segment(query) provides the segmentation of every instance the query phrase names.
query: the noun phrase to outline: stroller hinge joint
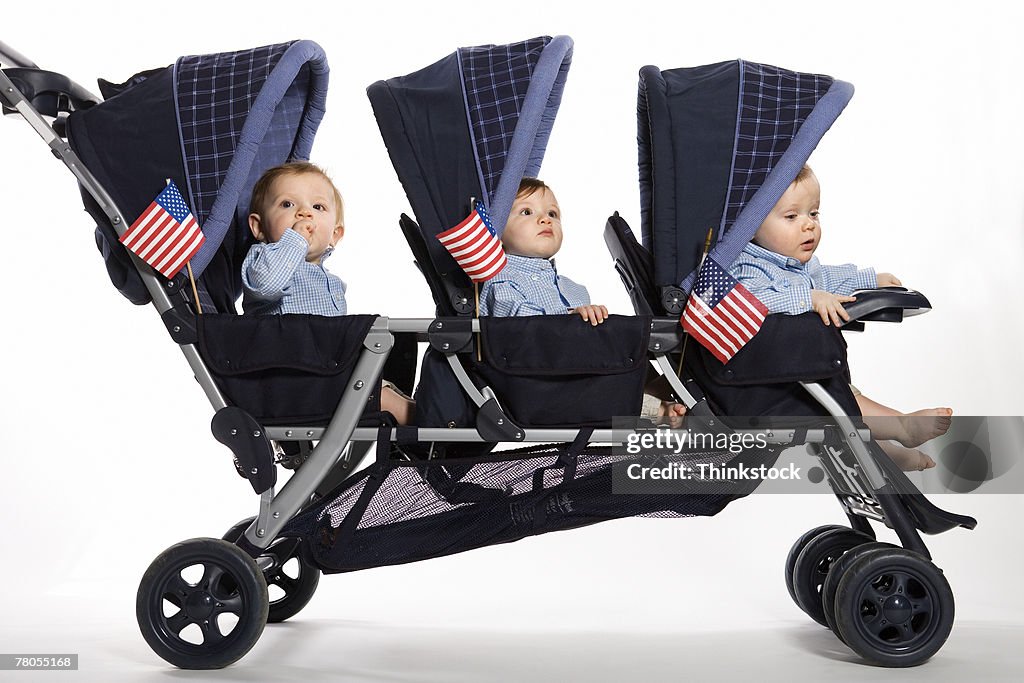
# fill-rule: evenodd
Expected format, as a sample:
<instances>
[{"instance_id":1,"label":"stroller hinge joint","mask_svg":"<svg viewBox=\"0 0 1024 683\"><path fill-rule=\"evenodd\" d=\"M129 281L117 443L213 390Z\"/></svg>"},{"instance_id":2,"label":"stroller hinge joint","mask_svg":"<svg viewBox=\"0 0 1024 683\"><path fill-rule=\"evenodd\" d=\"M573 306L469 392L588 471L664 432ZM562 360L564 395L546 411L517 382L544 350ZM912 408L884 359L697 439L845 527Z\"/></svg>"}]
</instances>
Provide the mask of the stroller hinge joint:
<instances>
[{"instance_id":1,"label":"stroller hinge joint","mask_svg":"<svg viewBox=\"0 0 1024 683\"><path fill-rule=\"evenodd\" d=\"M472 327L472 318L445 318L434 320L430 325L427 333L428 341L435 350L445 354L459 353L470 350L473 338Z\"/></svg>"},{"instance_id":2,"label":"stroller hinge joint","mask_svg":"<svg viewBox=\"0 0 1024 683\"><path fill-rule=\"evenodd\" d=\"M688 297L684 291L678 287L674 286L664 286L661 290L661 302L663 307L667 314L674 315L681 315L685 306Z\"/></svg>"},{"instance_id":3,"label":"stroller hinge joint","mask_svg":"<svg viewBox=\"0 0 1024 683\"><path fill-rule=\"evenodd\" d=\"M230 449L238 464L238 470L250 483L257 494L261 494L275 486L277 473L274 463L274 449L264 429L249 413L235 406L229 406L216 411L211 424L211 429L215 438Z\"/></svg>"},{"instance_id":4,"label":"stroller hinge joint","mask_svg":"<svg viewBox=\"0 0 1024 683\"><path fill-rule=\"evenodd\" d=\"M683 339L682 329L677 319L673 318L653 318L651 324L651 328L649 340L649 351L660 354L672 353L681 347Z\"/></svg>"},{"instance_id":5,"label":"stroller hinge joint","mask_svg":"<svg viewBox=\"0 0 1024 683\"><path fill-rule=\"evenodd\" d=\"M489 442L512 441L524 441L524 430L513 423L502 411L496 400L492 397L485 401L479 408L476 420L476 429L482 439Z\"/></svg>"},{"instance_id":6,"label":"stroller hinge joint","mask_svg":"<svg viewBox=\"0 0 1024 683\"><path fill-rule=\"evenodd\" d=\"M198 343L196 318L190 307L186 305L180 304L162 312L161 317L173 341L179 345L194 344Z\"/></svg>"}]
</instances>

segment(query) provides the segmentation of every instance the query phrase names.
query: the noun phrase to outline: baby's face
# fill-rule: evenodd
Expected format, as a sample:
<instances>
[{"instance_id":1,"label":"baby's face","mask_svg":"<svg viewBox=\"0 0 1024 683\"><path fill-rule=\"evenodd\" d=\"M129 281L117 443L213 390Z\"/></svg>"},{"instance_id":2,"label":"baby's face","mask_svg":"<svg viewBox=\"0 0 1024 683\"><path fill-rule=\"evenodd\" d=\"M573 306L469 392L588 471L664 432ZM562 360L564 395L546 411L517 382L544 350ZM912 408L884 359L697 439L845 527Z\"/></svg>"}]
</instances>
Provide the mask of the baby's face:
<instances>
[{"instance_id":1,"label":"baby's face","mask_svg":"<svg viewBox=\"0 0 1024 683\"><path fill-rule=\"evenodd\" d=\"M816 178L812 174L800 182L791 184L759 228L753 240L759 246L787 257L793 258L802 263L808 263L821 240L821 227L819 219L820 187Z\"/></svg>"},{"instance_id":2,"label":"baby's face","mask_svg":"<svg viewBox=\"0 0 1024 683\"><path fill-rule=\"evenodd\" d=\"M295 229L309 244L306 260L312 263L318 262L328 248L334 246L341 238L344 232L343 222L333 189L327 179L316 173L283 174L274 180L269 189L265 205L259 214L251 214L249 224L258 240L268 242L278 242L288 229Z\"/></svg>"},{"instance_id":3,"label":"baby's face","mask_svg":"<svg viewBox=\"0 0 1024 683\"><path fill-rule=\"evenodd\" d=\"M515 201L504 231L502 235L502 242L506 251L511 254L528 257L551 258L559 251L562 241L562 231L559 206L553 192L546 189L540 189L527 196L518 196Z\"/></svg>"}]
</instances>

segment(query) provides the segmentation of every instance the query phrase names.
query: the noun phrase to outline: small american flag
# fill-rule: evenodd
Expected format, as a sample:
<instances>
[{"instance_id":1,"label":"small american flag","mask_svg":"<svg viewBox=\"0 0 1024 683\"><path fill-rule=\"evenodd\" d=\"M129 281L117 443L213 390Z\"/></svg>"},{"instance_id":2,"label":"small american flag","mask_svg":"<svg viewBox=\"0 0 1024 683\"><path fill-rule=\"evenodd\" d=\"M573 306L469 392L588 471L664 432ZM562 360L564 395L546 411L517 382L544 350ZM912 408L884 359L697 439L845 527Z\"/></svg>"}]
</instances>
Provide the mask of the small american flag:
<instances>
[{"instance_id":1,"label":"small american flag","mask_svg":"<svg viewBox=\"0 0 1024 683\"><path fill-rule=\"evenodd\" d=\"M119 239L122 244L167 278L171 278L180 271L204 243L205 238L199 226L174 183L170 182L142 214Z\"/></svg>"},{"instance_id":2,"label":"small american flag","mask_svg":"<svg viewBox=\"0 0 1024 683\"><path fill-rule=\"evenodd\" d=\"M470 215L458 225L437 235L440 242L449 251L456 262L474 282L482 283L498 274L506 265L506 257L500 240L496 237L489 218L482 203L478 202Z\"/></svg>"},{"instance_id":3,"label":"small american flag","mask_svg":"<svg viewBox=\"0 0 1024 683\"><path fill-rule=\"evenodd\" d=\"M713 259L708 256L702 266L680 321L685 331L693 336L723 363L728 362L758 331L768 313L768 308L752 294Z\"/></svg>"}]
</instances>

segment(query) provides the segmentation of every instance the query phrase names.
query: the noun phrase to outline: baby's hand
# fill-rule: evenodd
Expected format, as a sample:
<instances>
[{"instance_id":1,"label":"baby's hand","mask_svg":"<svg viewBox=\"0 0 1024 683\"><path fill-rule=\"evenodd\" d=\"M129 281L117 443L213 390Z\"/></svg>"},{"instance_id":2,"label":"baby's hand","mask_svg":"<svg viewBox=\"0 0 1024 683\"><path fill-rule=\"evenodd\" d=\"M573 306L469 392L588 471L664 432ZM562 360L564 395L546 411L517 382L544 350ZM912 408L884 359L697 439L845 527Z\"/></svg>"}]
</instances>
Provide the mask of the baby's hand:
<instances>
[{"instance_id":1,"label":"baby's hand","mask_svg":"<svg viewBox=\"0 0 1024 683\"><path fill-rule=\"evenodd\" d=\"M574 312L580 315L584 321L589 321L594 326L604 322L609 314L607 308L602 305L585 305L570 310L570 312Z\"/></svg>"},{"instance_id":2,"label":"baby's hand","mask_svg":"<svg viewBox=\"0 0 1024 683\"><path fill-rule=\"evenodd\" d=\"M819 314L823 322L826 326L833 324L840 327L841 321L847 321L851 318L841 303L855 301L856 297L837 295L824 291L811 289L812 309Z\"/></svg>"},{"instance_id":3,"label":"baby's hand","mask_svg":"<svg viewBox=\"0 0 1024 683\"><path fill-rule=\"evenodd\" d=\"M296 231L301 236L310 244L314 231L314 226L312 221L306 220L300 220L292 226L292 230Z\"/></svg>"},{"instance_id":4,"label":"baby's hand","mask_svg":"<svg viewBox=\"0 0 1024 683\"><path fill-rule=\"evenodd\" d=\"M876 277L878 287L902 286L901 282L897 277L890 273L879 273Z\"/></svg>"}]
</instances>

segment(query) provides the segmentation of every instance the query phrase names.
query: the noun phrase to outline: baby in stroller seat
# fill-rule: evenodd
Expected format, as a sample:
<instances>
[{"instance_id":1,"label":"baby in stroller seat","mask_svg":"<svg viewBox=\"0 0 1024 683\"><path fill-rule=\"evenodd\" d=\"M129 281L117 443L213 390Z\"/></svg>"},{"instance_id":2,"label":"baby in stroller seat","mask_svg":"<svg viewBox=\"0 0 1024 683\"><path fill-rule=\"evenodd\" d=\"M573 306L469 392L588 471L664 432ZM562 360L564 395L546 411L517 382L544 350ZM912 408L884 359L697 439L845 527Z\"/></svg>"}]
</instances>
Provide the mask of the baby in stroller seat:
<instances>
[{"instance_id":1,"label":"baby in stroller seat","mask_svg":"<svg viewBox=\"0 0 1024 683\"><path fill-rule=\"evenodd\" d=\"M346 316L345 282L324 268L323 263L344 235L344 205L340 192L323 169L309 162L290 162L267 170L255 184L250 204L249 227L258 242L251 247L242 265L243 309L246 314L310 314L326 316ZM415 414L415 401L401 393L391 382L383 381L381 395L381 409L392 414L401 425L409 424Z\"/></svg>"},{"instance_id":2,"label":"baby in stroller seat","mask_svg":"<svg viewBox=\"0 0 1024 683\"><path fill-rule=\"evenodd\" d=\"M730 273L739 281L773 313L796 315L813 310L819 314L824 324L840 326L851 318L842 304L857 300L852 294L855 290L903 285L892 273L877 273L871 268L859 269L854 265L828 266L819 264L814 255L822 237L819 217L820 185L810 166L805 165L759 227L751 243L746 246L730 269ZM904 470L924 470L935 466L934 459L915 448L923 443L946 432L951 424L952 410L946 407L918 410L907 415L874 401L854 389L857 404L884 451Z\"/></svg>"},{"instance_id":3,"label":"baby in stroller seat","mask_svg":"<svg viewBox=\"0 0 1024 683\"><path fill-rule=\"evenodd\" d=\"M549 314L576 313L595 326L603 322L609 316L606 306L591 304L587 288L558 273L550 260L559 251L563 238L560 207L552 190L541 180L534 178L522 178L501 242L508 258L508 266L484 284L481 293L480 314L507 317Z\"/></svg>"},{"instance_id":4,"label":"baby in stroller seat","mask_svg":"<svg viewBox=\"0 0 1024 683\"><path fill-rule=\"evenodd\" d=\"M509 264L496 276L486 282L481 291L480 314L502 317L573 313L595 326L603 323L609 314L606 306L591 304L589 294L585 287L558 273L550 260L559 251L562 241L561 212L555 195L547 184L536 178L524 177L521 182L509 218L501 237ZM649 378L645 391L641 417L682 417L686 412L685 405L671 400L668 388L654 378Z\"/></svg>"}]
</instances>

